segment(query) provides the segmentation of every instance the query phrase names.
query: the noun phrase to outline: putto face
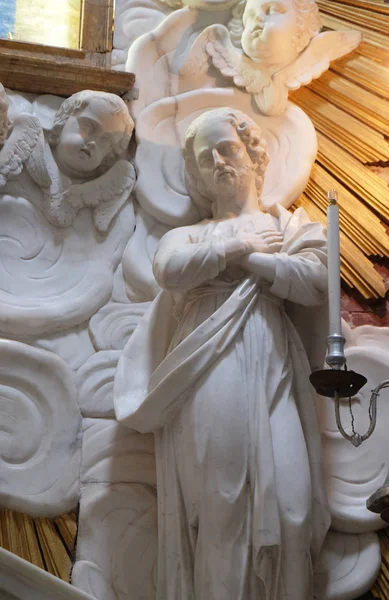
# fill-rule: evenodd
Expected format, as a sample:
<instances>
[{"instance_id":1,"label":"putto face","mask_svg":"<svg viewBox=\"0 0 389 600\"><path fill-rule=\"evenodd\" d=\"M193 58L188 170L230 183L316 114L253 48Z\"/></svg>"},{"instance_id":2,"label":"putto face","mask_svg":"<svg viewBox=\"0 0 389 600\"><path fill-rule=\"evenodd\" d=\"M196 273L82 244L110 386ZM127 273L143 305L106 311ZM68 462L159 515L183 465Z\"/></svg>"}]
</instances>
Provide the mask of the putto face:
<instances>
[{"instance_id":1,"label":"putto face","mask_svg":"<svg viewBox=\"0 0 389 600\"><path fill-rule=\"evenodd\" d=\"M119 143L125 132L125 125L121 114L113 114L113 107L102 98L93 98L85 109L69 117L61 133L56 150L58 160L61 167L70 172L83 175L93 174L100 166L105 158L110 154L117 143Z\"/></svg>"},{"instance_id":2,"label":"putto face","mask_svg":"<svg viewBox=\"0 0 389 600\"><path fill-rule=\"evenodd\" d=\"M199 174L208 193L213 197L232 196L236 195L237 188L241 186L248 186L254 179L253 165L244 144L239 137L235 128L227 119L213 121L198 132L194 140L193 149Z\"/></svg>"},{"instance_id":3,"label":"putto face","mask_svg":"<svg viewBox=\"0 0 389 600\"><path fill-rule=\"evenodd\" d=\"M296 58L297 54L294 41L298 35L298 16L292 0L248 0L243 16L244 29L241 40L244 52L252 59L266 64L270 67L279 64L286 64Z\"/></svg>"}]
</instances>

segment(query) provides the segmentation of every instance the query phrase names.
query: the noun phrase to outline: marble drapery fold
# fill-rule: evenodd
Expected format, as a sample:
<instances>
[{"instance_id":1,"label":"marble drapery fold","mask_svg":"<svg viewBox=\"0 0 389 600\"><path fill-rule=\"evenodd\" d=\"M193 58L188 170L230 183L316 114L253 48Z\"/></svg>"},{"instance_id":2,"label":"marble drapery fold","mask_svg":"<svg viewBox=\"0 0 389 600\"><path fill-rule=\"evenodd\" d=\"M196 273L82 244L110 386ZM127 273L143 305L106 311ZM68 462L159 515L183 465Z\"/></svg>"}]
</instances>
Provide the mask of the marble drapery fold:
<instances>
[{"instance_id":1,"label":"marble drapery fold","mask_svg":"<svg viewBox=\"0 0 389 600\"><path fill-rule=\"evenodd\" d=\"M218 250L204 243L204 260L199 261L199 247L191 249L197 255L192 264L192 282L202 268L213 273L214 279L191 290L189 276L187 290L161 292L125 348L115 379L114 399L117 418L132 428L142 431L156 431L156 447L159 494L159 550L158 599L195 600L226 598L248 600L260 597L269 600L312 598L312 562L317 560L329 523L321 470L321 451L314 396L308 381L309 365L300 338L282 306L284 298L310 306L323 302L325 285L326 240L320 225L308 222L305 214L298 210L292 217L283 207L277 207L278 218L273 218L274 227L283 231L284 245L277 258L276 276L272 286L266 286L253 275L237 283L219 274L222 242L217 240ZM187 255L181 263L181 284L191 270L191 260ZM176 231L176 247L182 250L184 232ZM177 315L178 301L183 293L186 300L181 314ZM202 227L214 227L215 223L203 222ZM260 220L266 216L260 213L253 220ZM162 242L159 251L166 255Z\"/></svg>"}]
</instances>

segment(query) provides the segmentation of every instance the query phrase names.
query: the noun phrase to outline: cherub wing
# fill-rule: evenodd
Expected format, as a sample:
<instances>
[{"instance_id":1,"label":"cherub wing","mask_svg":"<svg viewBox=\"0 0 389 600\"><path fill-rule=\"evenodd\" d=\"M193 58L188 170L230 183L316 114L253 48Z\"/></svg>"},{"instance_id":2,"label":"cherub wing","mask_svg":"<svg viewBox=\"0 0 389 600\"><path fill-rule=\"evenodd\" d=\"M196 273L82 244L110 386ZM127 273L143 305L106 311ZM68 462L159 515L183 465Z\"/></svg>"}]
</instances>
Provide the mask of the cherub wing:
<instances>
[{"instance_id":1,"label":"cherub wing","mask_svg":"<svg viewBox=\"0 0 389 600\"><path fill-rule=\"evenodd\" d=\"M192 76L196 75L206 68L208 68L208 57L210 57L214 66L226 77L232 78L237 87L245 88L250 93L258 93L270 80L268 74L258 68L253 61L233 45L228 29L223 25L212 25L204 30L198 37L194 43L190 51L184 68L185 72L190 72Z\"/></svg>"},{"instance_id":2,"label":"cherub wing","mask_svg":"<svg viewBox=\"0 0 389 600\"><path fill-rule=\"evenodd\" d=\"M12 126L12 122L8 115L9 103L7 95L4 88L0 82L0 143L4 142L8 135L8 133Z\"/></svg>"},{"instance_id":3,"label":"cherub wing","mask_svg":"<svg viewBox=\"0 0 389 600\"><path fill-rule=\"evenodd\" d=\"M329 68L330 62L339 58L350 52L358 46L362 38L360 32L348 31L333 31L321 33L314 37L308 46L293 63L274 74L268 85L264 86L255 99L258 106L263 113L269 115L277 115L282 113L286 108L289 90L298 90L301 86L309 84L312 80L317 78Z\"/></svg>"},{"instance_id":4,"label":"cherub wing","mask_svg":"<svg viewBox=\"0 0 389 600\"><path fill-rule=\"evenodd\" d=\"M22 113L15 118L11 134L5 142L0 152L0 187L4 186L9 176L18 176L22 171L25 164L36 182L43 187L49 187L51 180L47 168L44 155L44 140L43 131L39 121L36 117L26 113Z\"/></svg>"},{"instance_id":5,"label":"cherub wing","mask_svg":"<svg viewBox=\"0 0 389 600\"><path fill-rule=\"evenodd\" d=\"M126 160L119 160L112 168L101 176L92 181L81 184L72 185L66 193L66 199L69 204L77 209L88 207L93 208L93 218L96 228L101 232L106 232L111 222L120 209L128 199L134 186L136 177L134 168L130 162Z\"/></svg>"},{"instance_id":6,"label":"cherub wing","mask_svg":"<svg viewBox=\"0 0 389 600\"><path fill-rule=\"evenodd\" d=\"M222 25L214 25L209 28L208 41L206 47L206 52L212 59L214 65L221 73L227 77L232 77L236 86L244 88L251 94L258 93L270 80L269 75L258 67L251 59L233 45L228 29Z\"/></svg>"},{"instance_id":7,"label":"cherub wing","mask_svg":"<svg viewBox=\"0 0 389 600\"><path fill-rule=\"evenodd\" d=\"M331 31L321 33L314 37L306 49L302 52L294 63L284 69L281 75L285 86L290 90L295 90L304 85L309 84L312 80L317 78L329 68L331 62L347 54L356 48L360 43L362 39L362 33L355 31Z\"/></svg>"},{"instance_id":8,"label":"cherub wing","mask_svg":"<svg viewBox=\"0 0 389 600\"><path fill-rule=\"evenodd\" d=\"M193 43L183 64L180 69L180 76L183 77L187 76L196 77L198 76L207 70L209 65L209 56L205 50L209 40L210 30L215 26L210 26L203 30L197 37Z\"/></svg>"}]
</instances>

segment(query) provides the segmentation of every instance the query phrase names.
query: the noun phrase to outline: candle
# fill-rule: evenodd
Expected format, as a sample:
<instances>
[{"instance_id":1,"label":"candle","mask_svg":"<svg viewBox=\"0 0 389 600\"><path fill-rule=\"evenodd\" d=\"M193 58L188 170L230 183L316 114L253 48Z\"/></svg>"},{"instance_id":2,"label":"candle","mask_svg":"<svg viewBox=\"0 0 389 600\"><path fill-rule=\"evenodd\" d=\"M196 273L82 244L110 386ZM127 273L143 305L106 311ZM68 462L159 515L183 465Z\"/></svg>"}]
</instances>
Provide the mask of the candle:
<instances>
[{"instance_id":1,"label":"candle","mask_svg":"<svg viewBox=\"0 0 389 600\"><path fill-rule=\"evenodd\" d=\"M340 254L339 231L339 211L337 203L338 196L336 191L331 190L327 194L327 198L329 202L327 213L327 230L328 252L328 290L329 312L329 336L342 335L341 322L340 293Z\"/></svg>"}]
</instances>

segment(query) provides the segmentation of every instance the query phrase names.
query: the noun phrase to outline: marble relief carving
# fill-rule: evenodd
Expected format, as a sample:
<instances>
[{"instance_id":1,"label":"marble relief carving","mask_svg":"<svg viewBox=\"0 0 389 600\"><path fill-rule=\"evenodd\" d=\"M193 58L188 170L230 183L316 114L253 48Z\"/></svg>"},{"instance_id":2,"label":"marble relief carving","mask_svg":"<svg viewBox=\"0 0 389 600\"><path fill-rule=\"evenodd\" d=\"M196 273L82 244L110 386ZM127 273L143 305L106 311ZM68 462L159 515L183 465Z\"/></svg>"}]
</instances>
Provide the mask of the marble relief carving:
<instances>
[{"instance_id":1,"label":"marble relief carving","mask_svg":"<svg viewBox=\"0 0 389 600\"><path fill-rule=\"evenodd\" d=\"M55 516L76 508L81 501L82 520L77 567L74 571L74 584L84 588L91 577L90 564L102 565L99 556L106 546L117 542L122 525L117 513L124 502L133 524L123 537L123 548L129 548L134 555L144 543L143 571L136 570L124 578L111 572L111 559L107 560L95 592L97 598L106 592L101 581L112 579L115 591L123 578L122 590L128 582L133 589L142 587L147 573L152 591L157 548L155 467L153 437L124 433L114 419L112 388L115 370L121 351L150 304L140 294L138 302L131 303L127 293L121 260L136 227L136 209L131 193L136 179L129 144L134 124L122 99L110 94L86 91L65 100L48 95L38 97L16 94L2 88L0 92L2 136L0 150L1 189L0 294L0 400L2 417L0 430L1 468L0 504L36 516ZM100 485L107 493L106 509L113 538L104 540L107 531L102 527L96 557L92 554L87 531L97 514L90 506L100 506L95 492ZM144 252L140 249L136 261L139 287L146 289L150 286L151 272L142 279L142 251L147 271L156 242L145 232ZM127 258L126 276L131 278L131 260ZM159 224L156 229L157 240L163 232L167 229ZM126 558L123 552L117 568L121 572ZM154 283L154 292L148 292L151 300L158 286ZM149 538L144 538L147 525ZM42 579L42 595L46 584Z\"/></svg>"},{"instance_id":2,"label":"marble relief carving","mask_svg":"<svg viewBox=\"0 0 389 600\"><path fill-rule=\"evenodd\" d=\"M289 599L352 600L370 587L379 567L378 520L364 509L364 498L386 478L387 460L379 452L384 443L384 422L358 460L334 428L332 402L319 400L320 418L318 423L307 375L320 358L304 351L294 328L302 335L309 321L310 340L324 342L325 330L316 304L325 299L325 241L321 227L308 222L303 211L287 212L304 189L318 148L314 128L304 112L287 100L288 91L306 83L359 43L359 33L321 34L316 5L310 0L268 2L117 0L114 66L136 72L138 99L126 103L114 95L86 91L64 100L50 95L35 97L0 89L0 332L0 404L6 417L0 437L1 461L0 500L3 506L52 516L81 504L76 562L71 583L96 600L170 600L174 597L258 598L264 586L277 600L285 590ZM348 333L349 362L369 361L372 381L380 377L387 362L370 351L376 331L356 331ZM283 307L285 298L316 305L294 311ZM223 539L223 520L232 512L235 531ZM137 145L134 157L127 148L135 123ZM321 455L319 427L322 433L324 478L320 475ZM161 496L157 528L157 491ZM290 551L299 558L292 564L288 559ZM33 422L35 436L27 435ZM235 460L224 460L230 450ZM289 392L297 380L297 393ZM266 339L267 349L256 341Z\"/></svg>"},{"instance_id":3,"label":"marble relief carving","mask_svg":"<svg viewBox=\"0 0 389 600\"><path fill-rule=\"evenodd\" d=\"M78 503L81 438L81 424L73 373L65 362L56 354L19 342L4 339L0 341L0 409L1 413L0 434L1 472L0 505L36 516L55 516L73 509Z\"/></svg>"},{"instance_id":4,"label":"marble relief carving","mask_svg":"<svg viewBox=\"0 0 389 600\"><path fill-rule=\"evenodd\" d=\"M209 56L216 69L224 76L232 80L236 86L247 90L254 98L257 105L263 114L272 115L282 114L286 108L289 92L309 83L328 69L330 62L346 54L359 45L362 35L358 32L320 32L319 10L313 0L279 0L272 2L265 0L249 0L242 4L245 9L226 25L213 25L205 29L198 37L190 50L186 63L181 70L182 75L189 75L198 77L200 72L209 68Z\"/></svg>"},{"instance_id":5,"label":"marble relief carving","mask_svg":"<svg viewBox=\"0 0 389 600\"><path fill-rule=\"evenodd\" d=\"M118 266L125 246L135 227L134 207L128 200L135 181L134 168L123 155L133 127L124 102L117 97L100 93L83 92L64 102L63 108L53 115L50 130L46 133L35 115L33 103L30 113L22 112L19 118L24 124L23 135L28 136L30 119L40 130L40 142L31 148L25 141L13 143L13 129L4 141L1 153L8 152L8 162L12 167L0 166L0 171L6 180L0 190L1 233L0 296L0 333L20 339L38 338L82 324L99 308L107 302L112 292L114 272ZM29 155L20 154L21 150Z\"/></svg>"}]
</instances>

